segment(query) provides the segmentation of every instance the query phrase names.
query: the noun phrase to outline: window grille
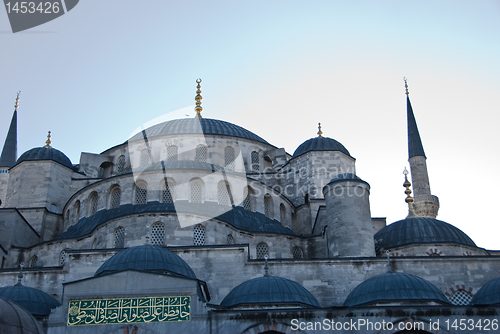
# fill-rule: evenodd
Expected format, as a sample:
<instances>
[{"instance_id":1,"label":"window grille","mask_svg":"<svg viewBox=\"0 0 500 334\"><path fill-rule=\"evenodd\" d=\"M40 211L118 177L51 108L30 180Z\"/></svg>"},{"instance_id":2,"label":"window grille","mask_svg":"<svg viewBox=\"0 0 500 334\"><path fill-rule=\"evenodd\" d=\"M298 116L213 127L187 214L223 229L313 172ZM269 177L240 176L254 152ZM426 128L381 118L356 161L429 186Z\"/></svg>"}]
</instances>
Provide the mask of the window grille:
<instances>
[{"instance_id":1,"label":"window grille","mask_svg":"<svg viewBox=\"0 0 500 334\"><path fill-rule=\"evenodd\" d=\"M174 186L170 183L168 181L164 180L162 183L162 188L160 201L163 203L173 203L174 201Z\"/></svg>"},{"instance_id":2,"label":"window grille","mask_svg":"<svg viewBox=\"0 0 500 334\"><path fill-rule=\"evenodd\" d=\"M227 237L227 244L235 244L235 242L234 237L230 234L228 234Z\"/></svg>"},{"instance_id":3,"label":"window grille","mask_svg":"<svg viewBox=\"0 0 500 334\"><path fill-rule=\"evenodd\" d=\"M259 172L260 170L260 164L259 153L255 151L251 152L251 163L252 171L255 172Z\"/></svg>"},{"instance_id":4,"label":"window grille","mask_svg":"<svg viewBox=\"0 0 500 334\"><path fill-rule=\"evenodd\" d=\"M198 145L196 148L196 154L195 161L206 162L207 162L207 158L208 154L207 151L207 147L203 145Z\"/></svg>"},{"instance_id":5,"label":"window grille","mask_svg":"<svg viewBox=\"0 0 500 334\"><path fill-rule=\"evenodd\" d=\"M218 187L218 204L222 206L231 206L230 198L228 188L229 190L229 186L227 183L223 182L219 182Z\"/></svg>"},{"instance_id":6,"label":"window grille","mask_svg":"<svg viewBox=\"0 0 500 334\"><path fill-rule=\"evenodd\" d=\"M60 254L60 264L61 266L64 265L66 257L66 252L63 250Z\"/></svg>"},{"instance_id":7,"label":"window grille","mask_svg":"<svg viewBox=\"0 0 500 334\"><path fill-rule=\"evenodd\" d=\"M150 164L150 151L147 149L145 149L141 151L140 160L140 166L144 166Z\"/></svg>"},{"instance_id":8,"label":"window grille","mask_svg":"<svg viewBox=\"0 0 500 334\"><path fill-rule=\"evenodd\" d=\"M139 184L141 185L136 185L135 198L135 204L146 204L147 202L147 185L145 184Z\"/></svg>"},{"instance_id":9,"label":"window grille","mask_svg":"<svg viewBox=\"0 0 500 334\"><path fill-rule=\"evenodd\" d=\"M449 297L450 302L454 305L470 305L471 301L473 297L472 294L469 293L463 290L458 290Z\"/></svg>"},{"instance_id":10,"label":"window grille","mask_svg":"<svg viewBox=\"0 0 500 334\"><path fill-rule=\"evenodd\" d=\"M123 227L119 227L115 230L114 235L114 248L124 248L125 229Z\"/></svg>"},{"instance_id":11,"label":"window grille","mask_svg":"<svg viewBox=\"0 0 500 334\"><path fill-rule=\"evenodd\" d=\"M243 205L244 209L249 211L253 211L252 201L252 197L253 191L251 188L247 187L245 187L243 191Z\"/></svg>"},{"instance_id":12,"label":"window grille","mask_svg":"<svg viewBox=\"0 0 500 334\"><path fill-rule=\"evenodd\" d=\"M226 169L230 170L234 170L235 166L234 167L235 153L233 147L227 146L224 151L225 163L225 165Z\"/></svg>"},{"instance_id":13,"label":"window grille","mask_svg":"<svg viewBox=\"0 0 500 334\"><path fill-rule=\"evenodd\" d=\"M296 246L293 249L293 258L296 259L302 259L303 257L303 251L300 247Z\"/></svg>"},{"instance_id":14,"label":"window grille","mask_svg":"<svg viewBox=\"0 0 500 334\"><path fill-rule=\"evenodd\" d=\"M160 222L155 222L151 227L151 244L154 245L163 246L165 241L165 226L164 224Z\"/></svg>"},{"instance_id":15,"label":"window grille","mask_svg":"<svg viewBox=\"0 0 500 334\"><path fill-rule=\"evenodd\" d=\"M202 225L199 224L194 227L193 236L193 241L194 245L205 245L205 227Z\"/></svg>"},{"instance_id":16,"label":"window grille","mask_svg":"<svg viewBox=\"0 0 500 334\"><path fill-rule=\"evenodd\" d=\"M167 160L170 161L177 161L178 159L178 147L174 145L167 147Z\"/></svg>"},{"instance_id":17,"label":"window grille","mask_svg":"<svg viewBox=\"0 0 500 334\"><path fill-rule=\"evenodd\" d=\"M121 198L121 189L118 187L117 187L113 189L111 193L110 208L112 209L117 208L120 206Z\"/></svg>"},{"instance_id":18,"label":"window grille","mask_svg":"<svg viewBox=\"0 0 500 334\"><path fill-rule=\"evenodd\" d=\"M270 195L268 194L266 194L264 198L264 212L266 217L272 219L273 219L274 214L273 213L273 201Z\"/></svg>"},{"instance_id":19,"label":"window grille","mask_svg":"<svg viewBox=\"0 0 500 334\"><path fill-rule=\"evenodd\" d=\"M90 196L89 201L90 205L89 206L90 209L89 214L90 216L95 214L97 211L98 197L97 193L93 192Z\"/></svg>"},{"instance_id":20,"label":"window grille","mask_svg":"<svg viewBox=\"0 0 500 334\"><path fill-rule=\"evenodd\" d=\"M196 203L202 203L203 199L203 186L199 180L196 180L191 182L190 187L190 196L191 202Z\"/></svg>"},{"instance_id":21,"label":"window grille","mask_svg":"<svg viewBox=\"0 0 500 334\"><path fill-rule=\"evenodd\" d=\"M122 174L125 173L125 158L122 154L118 159L117 168L117 172L118 174Z\"/></svg>"},{"instance_id":22,"label":"window grille","mask_svg":"<svg viewBox=\"0 0 500 334\"><path fill-rule=\"evenodd\" d=\"M256 248L257 258L258 259L264 259L265 254L266 255L269 256L268 246L266 243L262 242L258 244Z\"/></svg>"},{"instance_id":23,"label":"window grille","mask_svg":"<svg viewBox=\"0 0 500 334\"><path fill-rule=\"evenodd\" d=\"M29 263L29 267L36 267L37 265L38 258L37 255L35 255L30 259Z\"/></svg>"}]
</instances>

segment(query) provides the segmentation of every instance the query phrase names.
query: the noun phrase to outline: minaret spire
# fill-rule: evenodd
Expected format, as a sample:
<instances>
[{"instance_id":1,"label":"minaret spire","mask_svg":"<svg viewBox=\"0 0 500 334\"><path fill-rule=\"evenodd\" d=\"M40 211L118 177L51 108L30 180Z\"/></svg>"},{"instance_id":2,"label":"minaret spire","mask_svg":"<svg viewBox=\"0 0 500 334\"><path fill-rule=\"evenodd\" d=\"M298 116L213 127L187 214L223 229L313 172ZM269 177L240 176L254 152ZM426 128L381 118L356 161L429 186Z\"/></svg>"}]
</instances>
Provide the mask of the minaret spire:
<instances>
[{"instance_id":1,"label":"minaret spire","mask_svg":"<svg viewBox=\"0 0 500 334\"><path fill-rule=\"evenodd\" d=\"M412 198L414 212L417 216L436 218L439 208L439 199L431 194L430 186L426 162L426 157L411 104L409 97L408 86L406 78L404 78L405 84L405 93L407 97L407 115L408 137L408 149L411 174L413 186L414 200Z\"/></svg>"},{"instance_id":2,"label":"minaret spire","mask_svg":"<svg viewBox=\"0 0 500 334\"><path fill-rule=\"evenodd\" d=\"M19 102L20 90L17 94L14 112L6 138L0 158L0 168L2 167L6 168L10 168L14 166L17 160L17 110L19 106Z\"/></svg>"}]
</instances>

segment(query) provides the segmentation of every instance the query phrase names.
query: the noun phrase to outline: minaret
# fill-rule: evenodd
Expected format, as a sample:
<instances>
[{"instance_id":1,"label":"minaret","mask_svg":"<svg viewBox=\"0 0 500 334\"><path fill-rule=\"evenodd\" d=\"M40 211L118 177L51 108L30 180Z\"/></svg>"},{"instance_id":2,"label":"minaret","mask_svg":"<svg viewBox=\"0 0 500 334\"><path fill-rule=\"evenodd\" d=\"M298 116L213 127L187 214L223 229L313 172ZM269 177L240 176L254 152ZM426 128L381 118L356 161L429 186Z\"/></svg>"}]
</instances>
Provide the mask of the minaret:
<instances>
[{"instance_id":1,"label":"minaret","mask_svg":"<svg viewBox=\"0 0 500 334\"><path fill-rule=\"evenodd\" d=\"M17 160L17 109L19 106L19 98L20 92L18 92L15 105L15 109L13 115L10 125L3 148L0 158L0 169L6 169L10 168L14 166Z\"/></svg>"},{"instance_id":2,"label":"minaret","mask_svg":"<svg viewBox=\"0 0 500 334\"><path fill-rule=\"evenodd\" d=\"M416 214L421 217L425 217L436 218L439 208L439 202L438 197L432 195L431 193L426 162L426 158L414 115L409 97L408 86L405 77L405 87L407 98L407 112L408 134L408 143L409 161L413 186L414 199L413 206Z\"/></svg>"}]
</instances>

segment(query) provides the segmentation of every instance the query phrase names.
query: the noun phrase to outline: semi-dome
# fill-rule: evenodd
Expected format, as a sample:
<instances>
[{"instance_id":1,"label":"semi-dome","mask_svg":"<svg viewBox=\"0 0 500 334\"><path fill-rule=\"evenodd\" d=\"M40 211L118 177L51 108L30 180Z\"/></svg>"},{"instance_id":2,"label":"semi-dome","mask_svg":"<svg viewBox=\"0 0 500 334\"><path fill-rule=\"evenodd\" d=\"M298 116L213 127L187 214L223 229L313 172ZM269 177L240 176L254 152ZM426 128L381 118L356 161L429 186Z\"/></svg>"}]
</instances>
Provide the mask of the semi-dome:
<instances>
[{"instance_id":1,"label":"semi-dome","mask_svg":"<svg viewBox=\"0 0 500 334\"><path fill-rule=\"evenodd\" d=\"M271 145L266 141L252 132L234 124L220 120L205 118L183 118L164 122L152 126L143 131L136 134L129 139L129 141L144 140L144 135L146 135L148 139L165 136L189 134L216 135L234 137L246 139L259 142L267 145Z\"/></svg>"},{"instance_id":2,"label":"semi-dome","mask_svg":"<svg viewBox=\"0 0 500 334\"><path fill-rule=\"evenodd\" d=\"M312 151L339 151L349 156L351 155L346 148L342 144L335 140L331 138L325 137L316 137L306 141L299 146L295 151L292 158L296 158L302 155Z\"/></svg>"},{"instance_id":3,"label":"semi-dome","mask_svg":"<svg viewBox=\"0 0 500 334\"><path fill-rule=\"evenodd\" d=\"M167 249L151 245L144 245L134 247L124 250L113 256L109 259L96 271L94 276L101 276L127 270L131 270L145 272L161 274L166 274L193 279L197 279L191 267L180 257Z\"/></svg>"},{"instance_id":4,"label":"semi-dome","mask_svg":"<svg viewBox=\"0 0 500 334\"><path fill-rule=\"evenodd\" d=\"M319 303L313 295L305 288L296 282L285 278L272 276L265 276L263 277L255 278L247 281L235 287L222 301L220 305L224 307L231 308L242 306L271 306L276 305L310 307L320 307Z\"/></svg>"},{"instance_id":5,"label":"semi-dome","mask_svg":"<svg viewBox=\"0 0 500 334\"><path fill-rule=\"evenodd\" d=\"M43 334L45 333L40 323L25 309L13 302L2 297L0 297L0 328L2 333L25 334Z\"/></svg>"},{"instance_id":6,"label":"semi-dome","mask_svg":"<svg viewBox=\"0 0 500 334\"><path fill-rule=\"evenodd\" d=\"M471 302L472 305L493 305L500 304L500 276L491 280L484 284L474 296Z\"/></svg>"},{"instance_id":7,"label":"semi-dome","mask_svg":"<svg viewBox=\"0 0 500 334\"><path fill-rule=\"evenodd\" d=\"M21 306L28 311L35 317L43 317L48 316L53 308L60 306L60 303L50 295L40 290L21 285L4 287L0 288L0 297L2 297L12 301Z\"/></svg>"},{"instance_id":8,"label":"semi-dome","mask_svg":"<svg viewBox=\"0 0 500 334\"><path fill-rule=\"evenodd\" d=\"M16 165L24 161L37 161L48 160L56 162L73 170L73 166L70 160L65 154L58 150L54 148L50 147L38 147L29 150L22 154L18 159Z\"/></svg>"},{"instance_id":9,"label":"semi-dome","mask_svg":"<svg viewBox=\"0 0 500 334\"><path fill-rule=\"evenodd\" d=\"M463 232L454 226L445 222L433 218L423 217L411 217L393 223L383 228L374 235L375 241L379 250L385 250L410 244L421 244L450 243L463 245L472 247L476 247L475 243Z\"/></svg>"},{"instance_id":10,"label":"semi-dome","mask_svg":"<svg viewBox=\"0 0 500 334\"><path fill-rule=\"evenodd\" d=\"M390 272L372 277L361 283L349 294L343 305L348 307L367 306L379 303L400 303L409 302L414 304L420 302L427 303L432 302L449 304L447 299L439 289L431 283L424 279L414 275L403 273Z\"/></svg>"}]
</instances>

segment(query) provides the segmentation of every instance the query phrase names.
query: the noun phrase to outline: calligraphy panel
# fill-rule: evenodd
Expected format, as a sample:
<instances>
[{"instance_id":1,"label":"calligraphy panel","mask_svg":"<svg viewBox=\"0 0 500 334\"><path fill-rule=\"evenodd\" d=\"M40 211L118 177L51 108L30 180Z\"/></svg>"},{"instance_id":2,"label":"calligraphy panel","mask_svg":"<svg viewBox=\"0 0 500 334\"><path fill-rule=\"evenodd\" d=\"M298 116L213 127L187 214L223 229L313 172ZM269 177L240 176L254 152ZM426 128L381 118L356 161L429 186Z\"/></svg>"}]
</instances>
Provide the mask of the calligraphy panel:
<instances>
[{"instance_id":1,"label":"calligraphy panel","mask_svg":"<svg viewBox=\"0 0 500 334\"><path fill-rule=\"evenodd\" d=\"M176 296L174 297L153 297L131 298L101 299L79 300L69 300L68 320L67 325L71 326L134 323L163 322L190 321L190 296Z\"/></svg>"}]
</instances>

